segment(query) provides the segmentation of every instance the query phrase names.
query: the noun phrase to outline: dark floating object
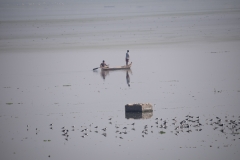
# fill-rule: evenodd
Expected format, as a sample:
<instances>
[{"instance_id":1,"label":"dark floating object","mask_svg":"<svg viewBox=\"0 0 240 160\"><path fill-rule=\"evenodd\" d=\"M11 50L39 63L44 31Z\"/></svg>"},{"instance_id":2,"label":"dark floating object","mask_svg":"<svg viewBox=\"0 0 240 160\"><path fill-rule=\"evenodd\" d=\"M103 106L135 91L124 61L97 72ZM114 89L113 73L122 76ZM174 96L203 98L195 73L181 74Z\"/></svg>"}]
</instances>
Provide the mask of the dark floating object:
<instances>
[{"instance_id":1,"label":"dark floating object","mask_svg":"<svg viewBox=\"0 0 240 160\"><path fill-rule=\"evenodd\" d=\"M105 133L101 134L105 137L107 137L107 134Z\"/></svg>"},{"instance_id":2,"label":"dark floating object","mask_svg":"<svg viewBox=\"0 0 240 160\"><path fill-rule=\"evenodd\" d=\"M152 117L153 115L153 106L149 103L136 103L132 104L126 104L125 107L125 118L128 119L148 119Z\"/></svg>"},{"instance_id":3,"label":"dark floating object","mask_svg":"<svg viewBox=\"0 0 240 160\"><path fill-rule=\"evenodd\" d=\"M63 87L70 87L72 85L63 85Z\"/></svg>"},{"instance_id":4,"label":"dark floating object","mask_svg":"<svg viewBox=\"0 0 240 160\"><path fill-rule=\"evenodd\" d=\"M135 103L133 104L126 104L125 107L125 112L152 112L153 110L153 108L151 104L149 103Z\"/></svg>"}]
</instances>

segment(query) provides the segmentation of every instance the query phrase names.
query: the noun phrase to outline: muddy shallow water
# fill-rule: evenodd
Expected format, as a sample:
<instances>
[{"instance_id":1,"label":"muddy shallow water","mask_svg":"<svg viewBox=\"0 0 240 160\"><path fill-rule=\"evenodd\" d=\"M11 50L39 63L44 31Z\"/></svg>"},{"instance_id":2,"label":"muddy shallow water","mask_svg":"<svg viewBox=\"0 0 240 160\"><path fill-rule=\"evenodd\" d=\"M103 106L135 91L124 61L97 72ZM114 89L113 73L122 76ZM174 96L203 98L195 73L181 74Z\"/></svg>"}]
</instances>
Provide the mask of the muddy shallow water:
<instances>
[{"instance_id":1,"label":"muddy shallow water","mask_svg":"<svg viewBox=\"0 0 240 160\"><path fill-rule=\"evenodd\" d=\"M139 159L238 159L240 144L240 98L240 79L239 4L233 0L225 5L222 1L213 7L194 1L188 6L197 6L195 11L191 10L186 6L181 8L172 6L168 10L165 6L169 6L169 2L160 3L156 1L147 2L143 1L137 5L131 1L131 6L120 3L104 4L97 3L91 5L86 2L82 5L72 2L68 4L52 3L25 6L16 4L12 2L4 5L5 14L1 14L0 35L0 125L1 129L0 138L0 159ZM92 71L104 60L112 67L124 65L124 61L126 50L130 50L130 60L133 64L130 70L109 71L104 72L99 69ZM153 104L153 112L132 114L125 112L124 108L125 104L134 102L149 103ZM13 8L18 10L19 14L14 16ZM125 10L121 11L122 6L126 6ZM84 10L76 10L77 6ZM89 12L87 8L95 10ZM230 7L235 3L235 8ZM28 12L33 14L26 16Z\"/></svg>"}]
</instances>

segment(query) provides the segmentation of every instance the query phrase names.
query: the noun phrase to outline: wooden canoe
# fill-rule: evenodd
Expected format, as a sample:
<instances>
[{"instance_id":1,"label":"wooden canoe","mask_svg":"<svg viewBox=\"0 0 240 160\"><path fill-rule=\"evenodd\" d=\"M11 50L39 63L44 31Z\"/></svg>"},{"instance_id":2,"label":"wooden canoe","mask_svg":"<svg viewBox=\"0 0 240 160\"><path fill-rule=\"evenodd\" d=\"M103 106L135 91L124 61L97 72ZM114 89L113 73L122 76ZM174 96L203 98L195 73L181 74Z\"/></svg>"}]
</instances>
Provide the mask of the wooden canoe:
<instances>
[{"instance_id":1,"label":"wooden canoe","mask_svg":"<svg viewBox=\"0 0 240 160\"><path fill-rule=\"evenodd\" d=\"M101 67L102 70L117 70L126 69L130 69L132 64L132 62L128 65L116 67Z\"/></svg>"}]
</instances>

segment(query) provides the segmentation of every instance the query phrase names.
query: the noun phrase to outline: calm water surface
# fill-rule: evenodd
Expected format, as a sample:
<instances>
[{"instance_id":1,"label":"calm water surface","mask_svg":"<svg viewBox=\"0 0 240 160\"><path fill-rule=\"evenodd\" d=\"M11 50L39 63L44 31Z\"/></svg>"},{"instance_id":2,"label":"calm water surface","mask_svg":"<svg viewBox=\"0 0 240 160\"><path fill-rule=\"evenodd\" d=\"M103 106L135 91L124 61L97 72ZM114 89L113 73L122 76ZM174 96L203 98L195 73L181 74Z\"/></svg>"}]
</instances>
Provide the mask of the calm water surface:
<instances>
[{"instance_id":1,"label":"calm water surface","mask_svg":"<svg viewBox=\"0 0 240 160\"><path fill-rule=\"evenodd\" d=\"M233 53L228 68L223 67L219 64L211 65L211 60L228 61L225 53L219 54L204 53L200 56L182 53L171 54L171 49L159 54L155 49L149 50L150 54L143 59L146 50L133 50L131 55L133 63L131 70L115 71L104 72L100 70L92 71L103 60L102 56L94 55L98 61L94 64L89 64L91 57L85 54L77 53L68 54L64 53L48 54L37 54L33 56L29 54L13 55L2 55L3 59L11 59L11 64L2 61L6 67L13 66L8 70L1 69L1 125L3 129L1 135L1 150L3 159L50 159L69 158L94 159L98 157L102 159L144 159L148 158L155 159L159 158L186 159L198 157L213 158L229 158L236 159L239 155L238 151L240 138L239 133L239 96L240 92L239 75L226 72L230 70L240 70L235 67L238 61L239 56ZM135 102L151 102L154 106L154 112L145 114L125 114L124 104ZM120 62L116 58L124 57L124 53L113 59L114 64L118 65L124 64L124 60ZM212 66L209 70L199 60L207 57L212 59L204 61L205 65ZM185 128L177 128L184 119ZM177 60L170 61L176 54L180 54ZM105 57L109 58L114 53L105 53ZM215 68L223 69L219 74ZM189 69L188 63L193 64ZM44 65L40 63L44 58ZM79 59L86 59L81 63Z\"/></svg>"},{"instance_id":2,"label":"calm water surface","mask_svg":"<svg viewBox=\"0 0 240 160\"><path fill-rule=\"evenodd\" d=\"M239 2L234 0L226 2L213 0L203 1L168 1L114 2L106 0L102 3L89 1L37 2L33 0L28 2L18 2L12 0L8 2L1 2L0 9L0 126L0 159L8 160L45 159L137 159L141 160L150 159L239 159L240 134L240 85ZM91 69L98 67L103 60L112 67L124 65L125 52L130 49L130 60L133 64L130 70L103 72L99 69L95 71ZM151 103L153 107L153 113L145 113L131 114L125 113L124 106L128 103Z\"/></svg>"}]
</instances>

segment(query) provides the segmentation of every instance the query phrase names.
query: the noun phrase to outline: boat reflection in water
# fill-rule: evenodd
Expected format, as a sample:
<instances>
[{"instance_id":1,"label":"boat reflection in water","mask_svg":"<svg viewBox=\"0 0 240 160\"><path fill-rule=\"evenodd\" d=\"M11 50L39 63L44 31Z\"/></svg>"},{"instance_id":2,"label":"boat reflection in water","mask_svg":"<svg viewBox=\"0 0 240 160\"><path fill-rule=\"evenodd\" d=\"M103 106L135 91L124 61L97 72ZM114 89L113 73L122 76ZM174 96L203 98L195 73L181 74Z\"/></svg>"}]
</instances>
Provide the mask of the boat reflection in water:
<instances>
[{"instance_id":1,"label":"boat reflection in water","mask_svg":"<svg viewBox=\"0 0 240 160\"><path fill-rule=\"evenodd\" d=\"M149 119L153 116L153 112L125 112L125 118L128 119Z\"/></svg>"},{"instance_id":2,"label":"boat reflection in water","mask_svg":"<svg viewBox=\"0 0 240 160\"><path fill-rule=\"evenodd\" d=\"M111 72L126 72L126 81L128 86L130 87L130 78L129 73L132 74L132 73L131 69L125 69L123 70L101 70L100 74L103 79L105 80L105 79L109 74Z\"/></svg>"}]
</instances>

